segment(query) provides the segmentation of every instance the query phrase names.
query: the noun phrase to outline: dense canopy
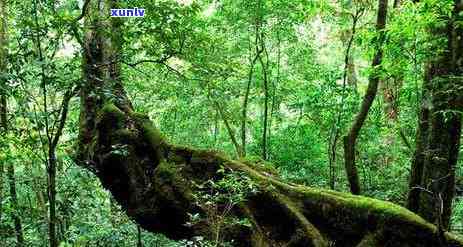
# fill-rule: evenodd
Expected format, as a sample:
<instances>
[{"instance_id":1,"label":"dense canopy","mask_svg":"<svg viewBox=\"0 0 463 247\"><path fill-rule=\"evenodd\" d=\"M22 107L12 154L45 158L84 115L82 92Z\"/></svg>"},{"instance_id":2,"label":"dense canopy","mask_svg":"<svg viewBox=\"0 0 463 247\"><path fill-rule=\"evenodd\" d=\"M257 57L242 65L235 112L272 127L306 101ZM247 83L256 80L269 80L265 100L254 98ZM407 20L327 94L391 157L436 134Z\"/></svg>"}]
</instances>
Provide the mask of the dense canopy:
<instances>
[{"instance_id":1,"label":"dense canopy","mask_svg":"<svg viewBox=\"0 0 463 247\"><path fill-rule=\"evenodd\" d=\"M463 99L463 2L459 0L166 0L0 0L0 246L251 246L422 247L463 246L463 212L460 146Z\"/></svg>"}]
</instances>

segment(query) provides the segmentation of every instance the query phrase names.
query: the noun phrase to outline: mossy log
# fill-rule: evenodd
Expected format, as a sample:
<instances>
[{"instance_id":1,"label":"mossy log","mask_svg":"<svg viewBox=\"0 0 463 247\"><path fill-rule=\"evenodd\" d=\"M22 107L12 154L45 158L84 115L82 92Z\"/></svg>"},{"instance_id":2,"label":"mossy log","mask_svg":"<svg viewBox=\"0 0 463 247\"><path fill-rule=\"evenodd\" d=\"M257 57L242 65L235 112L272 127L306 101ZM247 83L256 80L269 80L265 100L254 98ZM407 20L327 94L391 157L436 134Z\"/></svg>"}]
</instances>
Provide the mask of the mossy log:
<instances>
[{"instance_id":1,"label":"mossy log","mask_svg":"<svg viewBox=\"0 0 463 247\"><path fill-rule=\"evenodd\" d=\"M93 138L91 142L79 144L87 146L82 164L92 169L100 179L104 187L110 191L128 215L145 229L152 232L160 232L173 239L187 239L196 236L203 236L208 239L214 240L215 228L208 218L189 224L192 215L204 215L208 213L196 202L197 185L209 181L218 181L224 176L222 171L236 171L246 175L257 187L257 191L247 196L245 200L233 206L228 215L237 219L247 219L251 224L225 224L220 232L221 239L234 242L236 246L329 246L355 247L368 246L412 247L463 246L463 241L456 236L449 233L439 233L436 227L406 209L394 204L369 198L332 191L312 188L283 182L275 175L261 168L227 158L215 152L198 150L172 145L165 140L147 117L128 110L119 108L112 104L107 104L99 111Z\"/></svg>"}]
</instances>

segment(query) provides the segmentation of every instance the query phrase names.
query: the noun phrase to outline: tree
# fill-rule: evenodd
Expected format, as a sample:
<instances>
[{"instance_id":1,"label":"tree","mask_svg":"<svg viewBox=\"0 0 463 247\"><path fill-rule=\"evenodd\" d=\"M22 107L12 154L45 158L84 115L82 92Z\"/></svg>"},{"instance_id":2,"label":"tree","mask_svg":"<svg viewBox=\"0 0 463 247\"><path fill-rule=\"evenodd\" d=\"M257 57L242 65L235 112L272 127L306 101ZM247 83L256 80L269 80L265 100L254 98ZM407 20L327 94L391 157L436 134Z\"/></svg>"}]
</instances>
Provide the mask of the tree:
<instances>
[{"instance_id":1,"label":"tree","mask_svg":"<svg viewBox=\"0 0 463 247\"><path fill-rule=\"evenodd\" d=\"M360 194L361 192L357 169L355 162L355 152L357 139L378 91L378 86L380 78L380 73L379 69L381 66L381 62L383 55L382 44L384 41L384 31L386 24L387 12L388 4L387 0L379 0L376 28L377 33L376 49L372 64L373 71L371 75L370 75L368 87L362 102L360 110L356 116L349 132L343 139L344 145L344 153L345 167L349 183L350 189L353 194Z\"/></svg>"},{"instance_id":2,"label":"tree","mask_svg":"<svg viewBox=\"0 0 463 247\"><path fill-rule=\"evenodd\" d=\"M0 11L1 11L0 15L4 17L0 23L1 24L0 35L0 69L3 73L6 72L6 62L5 64L6 56L6 17L5 2L0 0ZM2 134L6 135L7 127L7 106L6 83L6 79L2 78L0 81L0 121L2 130ZM0 162L0 219L1 221L2 213L3 187L3 180L4 166L3 162Z\"/></svg>"},{"instance_id":3,"label":"tree","mask_svg":"<svg viewBox=\"0 0 463 247\"><path fill-rule=\"evenodd\" d=\"M210 211L206 210L210 196L229 193L233 189L240 188L242 197L232 202L218 200L217 210L226 210L224 216L230 222L219 231L225 241L233 241L242 246L277 246L284 244L291 246L399 246L463 246L463 242L447 232L441 235L436 227L407 210L393 204L332 191L317 189L286 183L260 166L231 160L215 152L197 150L170 144L153 125L147 116L134 111L118 76L116 52L121 43L118 30L120 24L101 19L105 11L116 6L115 1L99 0L104 8L97 8L93 5L87 22L83 71L85 79L81 92L81 119L79 145L77 160L79 164L95 172L105 188L109 189L124 211L144 228L154 232L161 232L174 239L189 238L200 235L213 236L216 231L215 223L210 220ZM101 32L102 27L109 28L113 32ZM209 195L211 190L217 192ZM209 199L204 203L203 198Z\"/></svg>"},{"instance_id":4,"label":"tree","mask_svg":"<svg viewBox=\"0 0 463 247\"><path fill-rule=\"evenodd\" d=\"M449 225L453 199L455 191L455 171L460 146L461 124L461 112L463 108L462 76L463 68L460 63L463 53L463 48L459 38L463 33L459 23L461 8L459 1L455 1L450 16L442 26L435 26L430 29L430 38L444 40L447 44L446 49L430 61L426 70L425 83L423 87L423 99L416 145L416 150L412 165L412 170L410 182L410 191L408 201L408 207L416 212L426 219L444 229L448 229Z\"/></svg>"},{"instance_id":5,"label":"tree","mask_svg":"<svg viewBox=\"0 0 463 247\"><path fill-rule=\"evenodd\" d=\"M0 125L2 132L2 136L7 140L7 133L9 129L7 116L8 108L7 101L8 103L7 78L7 55L8 51L7 48L8 44L7 33L7 5L5 0L1 0L0 3L1 26L0 31ZM10 156L9 158L6 151L7 155L0 165L0 176L3 176L3 163L5 163L7 168L7 175L9 187L10 198L13 209L13 211L11 215L14 223L15 234L17 241L17 246L24 246L24 242L23 229L19 212L19 205L16 187L15 168ZM3 182L1 178L0 182Z\"/></svg>"}]
</instances>

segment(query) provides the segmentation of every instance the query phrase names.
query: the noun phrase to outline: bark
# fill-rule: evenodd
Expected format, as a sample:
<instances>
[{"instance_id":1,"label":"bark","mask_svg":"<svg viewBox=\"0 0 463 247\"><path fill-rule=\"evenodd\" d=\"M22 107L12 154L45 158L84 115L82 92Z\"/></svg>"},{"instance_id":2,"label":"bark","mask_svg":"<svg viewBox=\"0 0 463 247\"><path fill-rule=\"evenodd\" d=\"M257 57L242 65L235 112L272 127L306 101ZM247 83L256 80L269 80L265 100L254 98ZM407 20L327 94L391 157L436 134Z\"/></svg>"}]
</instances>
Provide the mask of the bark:
<instances>
[{"instance_id":1,"label":"bark","mask_svg":"<svg viewBox=\"0 0 463 247\"><path fill-rule=\"evenodd\" d=\"M137 226L137 247L143 247L143 245L141 233L141 227L139 226Z\"/></svg>"},{"instance_id":2,"label":"bark","mask_svg":"<svg viewBox=\"0 0 463 247\"><path fill-rule=\"evenodd\" d=\"M82 103L78 163L95 172L104 187L108 189L127 214L147 231L163 233L174 240L203 236L210 240L219 239L226 241L234 240L235 246L334 246L351 247L363 246L426 247L445 246L463 246L463 241L448 233L441 234L436 227L409 211L397 205L359 196L285 183L276 175L259 165L232 160L212 151L198 150L170 144L146 116L135 112L128 105L129 100L122 88L113 87L114 80L103 72L108 70L104 55L109 47L97 29L88 29L83 68L87 80L81 93ZM202 201L200 196L209 193L216 195L232 195L236 186L226 187L211 193L210 184L218 184L234 176L243 186L243 200L231 204L227 201L218 201L214 207L224 217L217 219L217 214L211 216L210 206ZM119 99L108 98L97 102L93 96L99 90L96 84L112 90L113 94L123 98ZM191 215L200 215L199 220L192 220ZM101 80L93 79L97 74ZM242 224L246 220L250 224Z\"/></svg>"},{"instance_id":3,"label":"bark","mask_svg":"<svg viewBox=\"0 0 463 247\"><path fill-rule=\"evenodd\" d=\"M418 144L423 143L427 144L423 155L414 159L412 170L412 178L416 183L409 189L418 191L410 192L409 201L414 210L426 219L444 229L449 228L453 197L455 192L455 169L457 162L460 145L461 127L461 112L463 108L463 82L461 78L463 70L462 64L463 54L463 45L460 41L463 31L457 23L461 21L459 1L455 1L454 10L445 27L435 27L430 31L432 37L446 39L447 49L430 61L427 73L430 94L430 109L427 118L427 126L420 126L419 133L429 133L420 136L417 145L417 153L421 148ZM417 187L418 179L421 173L421 180ZM421 165L416 167L415 162ZM427 110L423 108L422 112Z\"/></svg>"},{"instance_id":4,"label":"bark","mask_svg":"<svg viewBox=\"0 0 463 247\"><path fill-rule=\"evenodd\" d=\"M21 219L19 213L20 212L16 189L15 172L13 164L7 164L7 176L9 181L10 197L11 203L13 210L11 216L13 220L17 242L16 246L24 246L24 240Z\"/></svg>"},{"instance_id":5,"label":"bark","mask_svg":"<svg viewBox=\"0 0 463 247\"><path fill-rule=\"evenodd\" d=\"M261 34L260 43L261 41L261 46L264 51L266 55L266 60L265 64L261 55L259 55L259 61L261 65L263 74L263 78L264 100L264 111L263 126L262 147L262 158L263 160L267 160L268 153L267 152L267 145L268 123L268 104L269 100L268 79L268 71L269 61L268 54L265 47L264 43L263 34Z\"/></svg>"},{"instance_id":6,"label":"bark","mask_svg":"<svg viewBox=\"0 0 463 247\"><path fill-rule=\"evenodd\" d=\"M328 150L329 163L330 173L330 188L333 189L335 188L336 179L336 175L337 147L339 136L340 138L339 128L343 114L344 103L346 96L346 84L353 85L356 92L356 84L351 84L353 78L349 79L349 74L351 74L351 66L349 64L355 65L352 59L351 51L356 33L357 28L357 24L360 18L363 14L363 10L357 9L354 15L352 15L352 27L350 32L344 32L349 34L350 36L347 40L346 35L342 35L341 39L346 45L346 49L344 58L344 62L343 83L342 88L341 103L337 111L337 115L336 119L331 128L330 135ZM353 74L355 77L355 70Z\"/></svg>"},{"instance_id":7,"label":"bark","mask_svg":"<svg viewBox=\"0 0 463 247\"><path fill-rule=\"evenodd\" d=\"M8 131L7 106L7 81L6 77L7 71L6 65L7 61L7 21L6 8L7 6L5 0L0 0L0 14L2 18L0 36L0 71L1 75L0 82L0 124L2 135L6 135ZM0 176L3 177L3 164L5 164L7 169L7 174L10 196L11 205L13 209L11 216L13 221L17 243L16 246L24 246L24 240L21 219L19 213L19 205L17 196L15 176L15 170L14 166L11 162L11 160L6 159L6 162L1 161ZM0 197L2 188L0 186ZM1 212L1 203L0 205L0 214ZM2 183L4 179L0 179Z\"/></svg>"},{"instance_id":8,"label":"bark","mask_svg":"<svg viewBox=\"0 0 463 247\"><path fill-rule=\"evenodd\" d=\"M430 112L431 103L429 102L430 78L426 76L423 84L422 93L422 100L420 109L420 113L418 121L418 127L416 135L415 147L415 151L412 159L409 183L409 192L407 200L407 208L414 212L418 212L419 204L419 197L421 192L418 188L422 186L423 166L424 168L425 153L428 149L429 122Z\"/></svg>"},{"instance_id":9,"label":"bark","mask_svg":"<svg viewBox=\"0 0 463 247\"><path fill-rule=\"evenodd\" d=\"M47 175L47 179L48 189L47 187L49 206L49 239L51 247L58 247L58 242L56 232L57 219L56 216L56 159L55 155L53 151L49 150L48 157Z\"/></svg>"},{"instance_id":10,"label":"bark","mask_svg":"<svg viewBox=\"0 0 463 247\"><path fill-rule=\"evenodd\" d=\"M0 16L2 17L0 23L0 72L2 73L6 72L6 51L7 53L6 47L7 43L6 42L6 16L6 7L5 0L0 0ZM2 134L5 134L7 129L7 110L6 79L4 78L0 78L0 129L2 132ZM3 187L4 167L3 162L0 162L0 222L2 222L1 218L2 216Z\"/></svg>"},{"instance_id":11,"label":"bark","mask_svg":"<svg viewBox=\"0 0 463 247\"><path fill-rule=\"evenodd\" d=\"M3 136L6 132L8 123L7 115L6 90L6 78L0 78L0 129ZM7 18L2 18L0 30L0 70L2 73L5 72L6 62L6 19ZM2 222L2 212L3 190L3 174L4 170L3 165L4 167L3 161L0 161L0 222ZM2 0L0 3L0 16L5 17L5 2Z\"/></svg>"},{"instance_id":12,"label":"bark","mask_svg":"<svg viewBox=\"0 0 463 247\"><path fill-rule=\"evenodd\" d=\"M213 152L196 150L172 145L168 143L146 117L131 111L126 111L108 102L99 112L95 135L92 141L91 160L92 168L107 189L111 191L126 213L147 230L154 232L161 232L174 239L190 238L199 235L212 238L215 229L212 223L205 220L190 224L189 214L208 215L194 196L202 191L197 185L211 180L217 182L225 177L219 170L223 169L228 173L240 173L253 182L257 188L257 192L248 194L245 201L234 206L227 216L231 219L249 219L251 226L237 224L225 225L221 233L224 240L233 240L241 246L279 246L284 243L293 246L328 246L329 241L338 246L356 246L371 234L379 234L387 236L377 246L438 246L437 228L405 209L390 203L326 190L321 190L285 183L275 176L271 175L260 166L233 161ZM449 234L445 234L449 246L463 246L462 242ZM118 152L118 148L123 148L125 152Z\"/></svg>"},{"instance_id":13,"label":"bark","mask_svg":"<svg viewBox=\"0 0 463 247\"><path fill-rule=\"evenodd\" d=\"M255 43L256 53L254 57L255 58L250 59L250 69L248 75L248 79L244 97L243 102L242 109L241 130L241 145L243 152L243 157L247 156L246 155L246 124L248 119L247 114L250 92L252 80L254 73L254 68L256 63L259 56L262 51L258 46L258 31L259 29L256 23L256 32Z\"/></svg>"},{"instance_id":14,"label":"bark","mask_svg":"<svg viewBox=\"0 0 463 247\"><path fill-rule=\"evenodd\" d=\"M400 89L402 88L403 83L404 79L403 78L403 74L394 74L391 78L379 81L382 87L383 99L384 105L385 103L384 109L387 120L389 120L393 123L396 123L398 120L399 108L398 101ZM394 0L393 5L395 12L400 11L401 4L401 0Z\"/></svg>"},{"instance_id":15,"label":"bark","mask_svg":"<svg viewBox=\"0 0 463 247\"><path fill-rule=\"evenodd\" d=\"M44 118L46 138L47 141L43 148L48 150L46 151L47 185L47 193L49 205L49 211L48 234L50 247L58 247L59 243L59 237L57 233L57 230L60 224L56 214L56 184L57 164L56 150L66 122L68 111L69 100L76 94L80 87L74 87L72 84L65 93L59 109L59 118L54 119L49 116L49 111L50 110L48 99L48 85L52 79L46 75L47 68L45 66L45 57L39 33L40 28L38 18L39 8L36 1L34 1L34 22L36 31L35 36L35 44L37 48L38 58L40 62L41 90L43 100L42 103L43 111L46 113ZM111 69L109 73L112 73Z\"/></svg>"},{"instance_id":16,"label":"bark","mask_svg":"<svg viewBox=\"0 0 463 247\"><path fill-rule=\"evenodd\" d=\"M356 89L357 87L357 80L356 71L355 67L354 58L352 54L349 54L349 56L350 56L348 60L349 62L347 65L348 72L347 79L348 84L352 86L352 87Z\"/></svg>"},{"instance_id":17,"label":"bark","mask_svg":"<svg viewBox=\"0 0 463 247\"><path fill-rule=\"evenodd\" d=\"M237 157L244 157L244 150L242 146L241 148L235 136L235 133L229 121L227 116L224 111L222 107L217 100L213 99L209 93L208 97L209 99L213 103L223 121L229 135L230 139L232 143L235 148L235 150Z\"/></svg>"},{"instance_id":18,"label":"bark","mask_svg":"<svg viewBox=\"0 0 463 247\"><path fill-rule=\"evenodd\" d=\"M355 162L355 151L357 139L359 134L378 91L379 77L378 71L374 71L370 77L366 93L363 99L360 111L356 116L349 132L344 138L344 151L345 167L350 188L351 193L356 194L360 194L361 192L360 184L357 169ZM372 64L372 68L376 70L379 65L380 67L383 54L382 48L382 44L384 37L383 33L386 25L387 9L387 0L379 0L377 22L376 29L378 33L377 49Z\"/></svg>"},{"instance_id":19,"label":"bark","mask_svg":"<svg viewBox=\"0 0 463 247\"><path fill-rule=\"evenodd\" d=\"M395 124L398 120L398 115L399 111L397 98L402 82L402 78L397 77L399 76L394 76L394 78L390 80L386 80L382 81L381 80L384 105L384 112L387 120Z\"/></svg>"}]
</instances>

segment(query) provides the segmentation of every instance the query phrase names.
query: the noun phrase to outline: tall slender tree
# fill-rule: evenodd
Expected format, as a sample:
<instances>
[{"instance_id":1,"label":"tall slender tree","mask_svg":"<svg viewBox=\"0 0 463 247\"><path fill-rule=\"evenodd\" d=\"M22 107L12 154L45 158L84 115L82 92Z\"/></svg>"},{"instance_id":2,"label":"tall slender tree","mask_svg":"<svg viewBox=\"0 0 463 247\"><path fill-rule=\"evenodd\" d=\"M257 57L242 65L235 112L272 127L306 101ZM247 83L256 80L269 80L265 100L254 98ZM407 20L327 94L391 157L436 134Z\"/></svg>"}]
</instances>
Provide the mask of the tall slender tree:
<instances>
[{"instance_id":1,"label":"tall slender tree","mask_svg":"<svg viewBox=\"0 0 463 247\"><path fill-rule=\"evenodd\" d=\"M5 76L6 68L6 53L7 49L6 34L7 31L6 26L6 7L5 0L0 0L0 14L1 18L0 25L0 70L2 74L0 78L0 127L2 130L2 135L6 134L7 126L7 109L6 80ZM3 189L3 181L4 165L2 161L0 161L0 221L1 223L2 213Z\"/></svg>"},{"instance_id":2,"label":"tall slender tree","mask_svg":"<svg viewBox=\"0 0 463 247\"><path fill-rule=\"evenodd\" d=\"M377 94L380 77L380 70L383 54L384 31L386 24L388 1L386 0L378 0L378 6L376 28L377 34L376 49L372 64L373 71L369 79L369 83L360 108L348 133L344 138L344 153L345 167L351 193L356 194L361 194L361 189L355 159L356 143L362 127L367 117L369 111Z\"/></svg>"},{"instance_id":3,"label":"tall slender tree","mask_svg":"<svg viewBox=\"0 0 463 247\"><path fill-rule=\"evenodd\" d=\"M7 22L8 18L7 13L7 4L5 0L0 0L1 29L0 30L0 87L0 126L2 130L2 135L6 137L9 128L7 117L8 107L7 76L8 73L7 68L8 39L7 34ZM16 185L15 168L12 159L6 158L7 176L8 180L11 204L13 209L11 215L13 220L17 242L17 246L24 246L23 229L20 214ZM1 165L0 169L3 171L3 163Z\"/></svg>"}]
</instances>

